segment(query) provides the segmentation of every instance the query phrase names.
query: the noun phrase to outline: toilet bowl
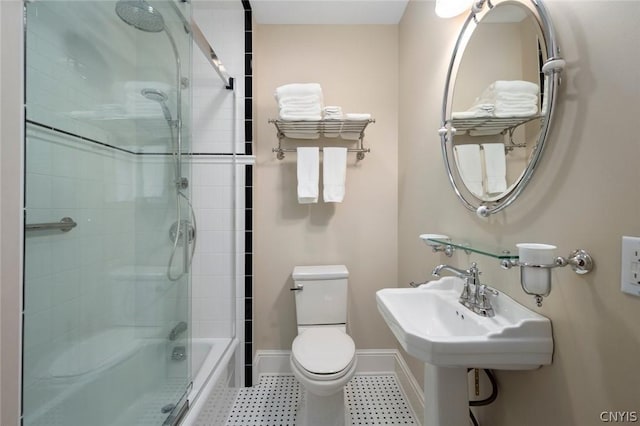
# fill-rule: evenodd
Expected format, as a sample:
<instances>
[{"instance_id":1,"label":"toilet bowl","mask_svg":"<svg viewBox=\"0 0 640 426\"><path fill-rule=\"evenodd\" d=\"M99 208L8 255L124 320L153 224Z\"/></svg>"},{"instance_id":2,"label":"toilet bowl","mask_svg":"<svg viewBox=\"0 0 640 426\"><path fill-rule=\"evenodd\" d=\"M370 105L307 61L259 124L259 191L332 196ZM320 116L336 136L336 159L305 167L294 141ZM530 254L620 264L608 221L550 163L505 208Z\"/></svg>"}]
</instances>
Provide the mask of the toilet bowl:
<instances>
[{"instance_id":1,"label":"toilet bowl","mask_svg":"<svg viewBox=\"0 0 640 426\"><path fill-rule=\"evenodd\" d=\"M356 368L355 345L351 338L346 332L347 308L347 283L348 271L344 265L326 265L322 266L296 266L292 275L294 282L298 334L292 344L290 365L294 375L304 390L303 400L296 415L296 426L339 426L350 425L350 419L344 404L344 387L354 375Z\"/></svg>"},{"instance_id":2,"label":"toilet bowl","mask_svg":"<svg viewBox=\"0 0 640 426\"><path fill-rule=\"evenodd\" d=\"M344 404L344 387L355 374L356 367L355 346L352 339L343 331L338 328L328 327L319 327L305 330L294 339L290 361L291 368L294 375L304 389L305 393L300 409L297 414L296 426L341 426L350 424L349 416Z\"/></svg>"}]
</instances>

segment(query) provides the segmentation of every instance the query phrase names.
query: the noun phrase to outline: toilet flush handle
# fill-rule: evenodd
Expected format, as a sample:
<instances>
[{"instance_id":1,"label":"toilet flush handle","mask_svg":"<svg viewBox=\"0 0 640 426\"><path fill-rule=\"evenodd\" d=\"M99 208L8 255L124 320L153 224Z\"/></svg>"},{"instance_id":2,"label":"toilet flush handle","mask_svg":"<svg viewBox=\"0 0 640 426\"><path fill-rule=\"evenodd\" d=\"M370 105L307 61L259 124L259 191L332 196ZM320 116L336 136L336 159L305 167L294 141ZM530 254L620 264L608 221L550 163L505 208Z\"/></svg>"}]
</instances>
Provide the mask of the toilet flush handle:
<instances>
[{"instance_id":1,"label":"toilet flush handle","mask_svg":"<svg viewBox=\"0 0 640 426\"><path fill-rule=\"evenodd\" d=\"M303 290L303 284L302 286L301 284L296 287L290 288L290 291L299 291Z\"/></svg>"}]
</instances>

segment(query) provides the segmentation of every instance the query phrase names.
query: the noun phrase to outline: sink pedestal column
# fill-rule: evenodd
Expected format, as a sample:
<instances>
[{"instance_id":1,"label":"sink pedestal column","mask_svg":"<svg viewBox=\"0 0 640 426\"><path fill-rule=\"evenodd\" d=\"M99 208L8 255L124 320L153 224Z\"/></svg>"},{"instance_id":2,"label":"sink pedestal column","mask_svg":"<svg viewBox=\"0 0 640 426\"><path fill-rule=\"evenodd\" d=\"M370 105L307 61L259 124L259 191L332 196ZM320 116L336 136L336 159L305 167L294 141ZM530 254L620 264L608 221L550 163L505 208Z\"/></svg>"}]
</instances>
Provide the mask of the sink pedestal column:
<instances>
[{"instance_id":1,"label":"sink pedestal column","mask_svg":"<svg viewBox=\"0 0 640 426\"><path fill-rule=\"evenodd\" d=\"M467 368L452 368L438 367L425 363L424 389L425 409L424 426L468 426L469 422L469 406L468 393Z\"/></svg>"}]
</instances>

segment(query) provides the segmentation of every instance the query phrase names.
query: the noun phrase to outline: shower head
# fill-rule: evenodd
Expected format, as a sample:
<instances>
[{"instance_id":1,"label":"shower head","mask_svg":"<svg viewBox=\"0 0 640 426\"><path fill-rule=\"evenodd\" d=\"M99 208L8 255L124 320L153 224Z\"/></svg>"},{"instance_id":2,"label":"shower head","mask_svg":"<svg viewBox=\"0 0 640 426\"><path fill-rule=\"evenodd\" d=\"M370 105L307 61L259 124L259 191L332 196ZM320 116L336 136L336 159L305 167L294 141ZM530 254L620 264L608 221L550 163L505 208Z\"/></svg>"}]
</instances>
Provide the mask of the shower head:
<instances>
[{"instance_id":1,"label":"shower head","mask_svg":"<svg viewBox=\"0 0 640 426\"><path fill-rule=\"evenodd\" d=\"M158 89L150 88L144 88L146 89L142 89L141 94L146 98L160 103L165 102L168 98L166 94L162 91Z\"/></svg>"},{"instance_id":2,"label":"shower head","mask_svg":"<svg viewBox=\"0 0 640 426\"><path fill-rule=\"evenodd\" d=\"M143 0L120 0L116 3L115 10L117 15L126 23L140 30L147 32L160 32L165 30L165 23L163 17L159 11Z\"/></svg>"},{"instance_id":3,"label":"shower head","mask_svg":"<svg viewBox=\"0 0 640 426\"><path fill-rule=\"evenodd\" d=\"M157 89L151 88L146 88L141 90L141 94L146 98L159 103L162 109L165 118L170 124L172 120L171 114L168 107L166 103L168 96L162 91Z\"/></svg>"}]
</instances>

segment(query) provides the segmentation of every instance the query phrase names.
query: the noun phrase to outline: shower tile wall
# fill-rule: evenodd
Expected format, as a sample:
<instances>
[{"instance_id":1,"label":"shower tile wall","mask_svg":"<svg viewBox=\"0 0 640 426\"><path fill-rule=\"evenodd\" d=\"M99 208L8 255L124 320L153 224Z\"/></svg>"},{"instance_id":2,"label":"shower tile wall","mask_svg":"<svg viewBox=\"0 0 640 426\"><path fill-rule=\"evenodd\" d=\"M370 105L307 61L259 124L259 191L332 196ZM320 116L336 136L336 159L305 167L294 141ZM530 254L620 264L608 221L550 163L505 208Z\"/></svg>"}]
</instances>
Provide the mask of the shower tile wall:
<instances>
[{"instance_id":1,"label":"shower tile wall","mask_svg":"<svg viewBox=\"0 0 640 426\"><path fill-rule=\"evenodd\" d=\"M192 163L193 175L192 180L193 202L198 222L198 241L192 269L193 296L192 300L193 338L233 338L235 294L237 272L234 268L234 260L242 260L238 255L242 249L235 229L242 229L242 223L235 223L234 206L234 187L239 186L234 184L234 167L240 169L241 167L230 164L223 159L207 156L196 156ZM238 209L242 209L242 198L237 197Z\"/></svg>"},{"instance_id":2,"label":"shower tile wall","mask_svg":"<svg viewBox=\"0 0 640 426\"><path fill-rule=\"evenodd\" d=\"M134 205L135 181L124 176L106 179L104 173L118 169L132 169L135 159L131 155L55 135L48 131L29 128L27 134L27 223L49 222L66 216L72 217L79 225L69 233L26 234L25 245L27 264L25 270L25 317L24 368L25 408L32 413L50 397L51 390L39 382L53 372L42 370L51 363L51 358L80 339L112 324L116 313L113 305L99 302L112 299L113 287L109 281L108 265L125 263L135 256ZM81 167L64 167L74 163Z\"/></svg>"},{"instance_id":3,"label":"shower tile wall","mask_svg":"<svg viewBox=\"0 0 640 426\"><path fill-rule=\"evenodd\" d=\"M113 107L127 104L125 84L130 80L141 79L148 81L173 83L174 64L172 55L166 55L166 43L155 43L155 34L143 34L129 27L118 19L113 12L114 2L108 1L40 2L30 4L28 9L26 74L29 84L27 88L28 121L33 121L114 146L120 146L125 149L134 147L122 146L134 133L138 139L150 140L167 133L163 121L153 122L151 126L142 126L132 120L103 120L115 114L125 118L131 111ZM178 25L173 17L166 22L172 30ZM144 45L144 49L131 49L138 44ZM99 19L95 17L113 17L113 19ZM66 31L60 31L61 25ZM167 147L163 144L164 153Z\"/></svg>"},{"instance_id":4,"label":"shower tile wall","mask_svg":"<svg viewBox=\"0 0 640 426\"><path fill-rule=\"evenodd\" d=\"M245 212L250 209L251 180L245 180L246 170L251 168L254 160L246 146L245 115L251 113L245 109L245 13L241 2L214 1L194 3L194 18L234 81L235 90L227 90L197 47L194 47L193 89L193 195L199 230L193 273L193 337L231 337L235 335L241 342L252 341L246 325L251 323L251 311L246 309L246 298L251 298L251 277L246 270L246 252L250 249L251 235L247 238L245 230L250 226ZM238 355L237 378L244 373L245 345L241 343Z\"/></svg>"}]
</instances>

